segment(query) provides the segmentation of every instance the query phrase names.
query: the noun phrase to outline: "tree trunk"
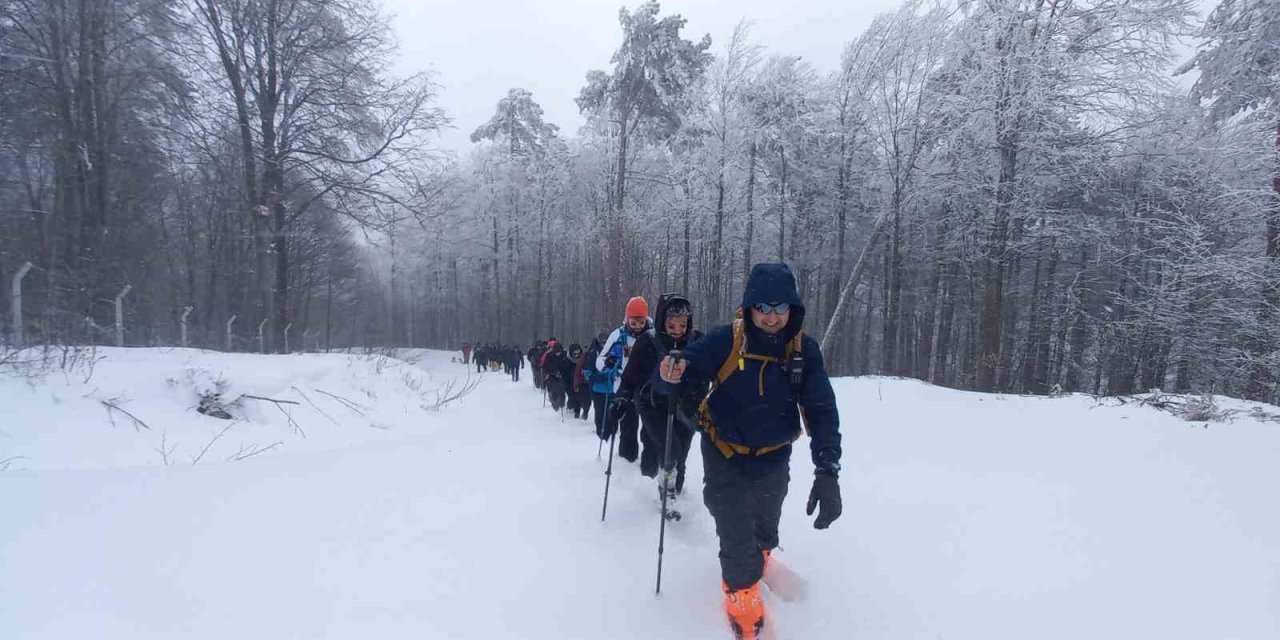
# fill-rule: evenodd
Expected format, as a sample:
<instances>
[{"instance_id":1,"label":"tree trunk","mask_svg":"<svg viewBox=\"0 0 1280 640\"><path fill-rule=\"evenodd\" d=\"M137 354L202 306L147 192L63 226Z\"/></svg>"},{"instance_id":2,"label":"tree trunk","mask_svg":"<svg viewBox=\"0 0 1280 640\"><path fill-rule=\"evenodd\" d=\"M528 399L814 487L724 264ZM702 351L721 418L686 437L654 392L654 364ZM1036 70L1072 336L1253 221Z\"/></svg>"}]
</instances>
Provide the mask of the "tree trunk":
<instances>
[{"instance_id":1,"label":"tree trunk","mask_svg":"<svg viewBox=\"0 0 1280 640\"><path fill-rule=\"evenodd\" d=\"M609 270L606 295L610 308L622 307L623 275L625 235L625 215L626 175L631 118L629 106L625 102L620 106L619 115L620 131L613 199L613 218L609 227Z\"/></svg>"},{"instance_id":2,"label":"tree trunk","mask_svg":"<svg viewBox=\"0 0 1280 640\"><path fill-rule=\"evenodd\" d=\"M1069 344L1070 358L1064 378L1064 389L1070 391L1079 391L1083 390L1084 357L1087 346L1088 333L1087 328L1087 319L1081 294L1077 291L1076 296L1078 300L1073 313L1074 319L1070 333ZM1084 273L1087 266L1087 252L1082 249L1080 253L1079 268L1079 273Z\"/></svg>"},{"instance_id":3,"label":"tree trunk","mask_svg":"<svg viewBox=\"0 0 1280 640\"><path fill-rule=\"evenodd\" d=\"M994 391L998 382L1004 297L1004 277L1008 262L1007 254L1009 225L1015 192L1021 121L1017 110L1018 91L1014 84L1020 80L1014 67L1015 47L1021 25L1017 20L1010 20L1007 31L998 37L996 47L999 58L998 85L995 108L995 141L999 156L999 172L997 180L994 209L986 240L983 309L981 321L981 343L976 366L976 390L988 392Z\"/></svg>"},{"instance_id":4,"label":"tree trunk","mask_svg":"<svg viewBox=\"0 0 1280 640\"><path fill-rule=\"evenodd\" d=\"M747 183L746 203L745 207L747 217L744 250L743 270L744 280L749 276L752 265L751 261L754 225L754 193L756 177L757 143L753 140L749 148L748 178Z\"/></svg>"},{"instance_id":5,"label":"tree trunk","mask_svg":"<svg viewBox=\"0 0 1280 640\"><path fill-rule=\"evenodd\" d=\"M1056 238L1051 243L1049 262L1044 282L1044 295L1040 303L1041 309L1039 317L1042 318L1036 341L1036 350L1033 369L1028 390L1036 394L1047 394L1051 389L1049 377L1051 353L1050 344L1051 326L1054 319L1063 324L1062 319L1056 316L1053 302L1056 297L1056 273L1060 260L1060 253L1057 247Z\"/></svg>"},{"instance_id":6,"label":"tree trunk","mask_svg":"<svg viewBox=\"0 0 1280 640\"><path fill-rule=\"evenodd\" d=\"M847 183L851 160L849 156L847 135L845 131L845 116L842 111L840 122L841 136L840 134L839 162L836 175L837 257L835 269L831 276L827 295L830 312L827 317L829 325L837 309L840 288L840 280L846 269L848 213L848 190ZM838 348L848 343L838 341L831 345L833 352L826 354L827 358L844 366L848 366L846 349Z\"/></svg>"},{"instance_id":7,"label":"tree trunk","mask_svg":"<svg viewBox=\"0 0 1280 640\"><path fill-rule=\"evenodd\" d=\"M785 145L780 148L780 157L781 169L779 189L778 248L778 258L779 262L786 262L785 248L786 232L786 219L788 199L787 194L787 188L788 170Z\"/></svg>"},{"instance_id":8,"label":"tree trunk","mask_svg":"<svg viewBox=\"0 0 1280 640\"><path fill-rule=\"evenodd\" d=\"M857 350L859 362L857 370L862 375L871 373L871 354L872 350L871 343L874 303L874 296L876 289L876 275L873 270L868 286L868 297L862 325L861 348ZM842 291L841 299L844 300L845 295ZM827 341L824 336L824 343Z\"/></svg>"},{"instance_id":9,"label":"tree trunk","mask_svg":"<svg viewBox=\"0 0 1280 640\"><path fill-rule=\"evenodd\" d=\"M902 278L901 225L902 201L902 186L895 174L893 193L891 199L891 213L893 220L893 225L889 250L886 255L885 292L886 301L883 333L882 372L888 375L901 375L899 346L900 334Z\"/></svg>"},{"instance_id":10,"label":"tree trunk","mask_svg":"<svg viewBox=\"0 0 1280 640\"><path fill-rule=\"evenodd\" d=\"M721 299L723 290L722 279L722 272L725 268L722 257L723 247L724 207L726 190L727 132L722 122L720 137L720 155L718 161L716 192L714 243L712 249L709 304L706 316L708 323L717 324L724 318Z\"/></svg>"},{"instance_id":11,"label":"tree trunk","mask_svg":"<svg viewBox=\"0 0 1280 640\"><path fill-rule=\"evenodd\" d=\"M1018 367L1021 371L1020 383L1022 392L1043 393L1035 389L1035 373L1039 365L1038 358L1040 354L1039 344L1040 334L1040 325L1042 321L1042 310L1040 305L1042 262L1041 256L1037 255L1035 262L1032 291L1029 300L1029 305L1026 338L1026 347Z\"/></svg>"},{"instance_id":12,"label":"tree trunk","mask_svg":"<svg viewBox=\"0 0 1280 640\"><path fill-rule=\"evenodd\" d=\"M916 366L915 377L927 381L931 379L931 366L934 353L935 319L937 303L942 296L939 291L942 273L945 267L946 240L949 222L949 203L943 202L942 213L934 245L934 262L929 283L925 292L927 297L924 303L924 315L921 321L920 352Z\"/></svg>"},{"instance_id":13,"label":"tree trunk","mask_svg":"<svg viewBox=\"0 0 1280 640\"><path fill-rule=\"evenodd\" d=\"M940 302L938 316L937 341L931 379L934 384L942 386L949 383L948 374L948 362L952 349L952 342L955 302L955 284L959 277L958 263L953 263L947 267L947 277L941 282Z\"/></svg>"},{"instance_id":14,"label":"tree trunk","mask_svg":"<svg viewBox=\"0 0 1280 640\"><path fill-rule=\"evenodd\" d=\"M1277 156L1273 162L1272 177L1272 194L1266 208L1265 241L1266 266L1263 281L1262 299L1258 312L1258 335L1253 341L1252 353L1254 361L1245 391L1246 399L1263 402L1269 402L1275 376L1266 358L1275 348L1273 333L1275 310L1280 303L1280 236L1280 120L1276 120L1274 146Z\"/></svg>"},{"instance_id":15,"label":"tree trunk","mask_svg":"<svg viewBox=\"0 0 1280 640\"><path fill-rule=\"evenodd\" d=\"M841 292L834 311L824 332L820 347L825 353L841 323L845 308L851 303L853 294L867 264L870 255L877 243L889 216L882 214L875 224L861 253ZM869 331L869 323L863 326L864 331Z\"/></svg>"},{"instance_id":16,"label":"tree trunk","mask_svg":"<svg viewBox=\"0 0 1280 640\"><path fill-rule=\"evenodd\" d=\"M995 390L1000 357L1001 327L1003 313L1004 273L1008 265L1007 242L1016 168L1017 149L1002 144L1000 174L998 179L994 215L988 234L981 331L982 338L977 365L976 390L989 392Z\"/></svg>"}]
</instances>

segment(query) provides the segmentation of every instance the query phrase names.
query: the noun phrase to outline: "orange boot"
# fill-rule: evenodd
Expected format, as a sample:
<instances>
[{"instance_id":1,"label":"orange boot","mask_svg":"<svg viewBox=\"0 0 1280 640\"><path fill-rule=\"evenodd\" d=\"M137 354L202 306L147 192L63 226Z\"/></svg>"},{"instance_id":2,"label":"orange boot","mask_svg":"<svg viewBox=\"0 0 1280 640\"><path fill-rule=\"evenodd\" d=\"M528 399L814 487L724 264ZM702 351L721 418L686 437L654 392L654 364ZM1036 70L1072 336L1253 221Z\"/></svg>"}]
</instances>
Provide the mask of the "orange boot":
<instances>
[{"instance_id":1,"label":"orange boot","mask_svg":"<svg viewBox=\"0 0 1280 640\"><path fill-rule=\"evenodd\" d=\"M758 581L747 587L742 589L731 591L726 584L722 582L722 589L725 593L724 607L736 639L741 640L760 640L764 638L765 624L765 608L760 592L760 582Z\"/></svg>"}]
</instances>

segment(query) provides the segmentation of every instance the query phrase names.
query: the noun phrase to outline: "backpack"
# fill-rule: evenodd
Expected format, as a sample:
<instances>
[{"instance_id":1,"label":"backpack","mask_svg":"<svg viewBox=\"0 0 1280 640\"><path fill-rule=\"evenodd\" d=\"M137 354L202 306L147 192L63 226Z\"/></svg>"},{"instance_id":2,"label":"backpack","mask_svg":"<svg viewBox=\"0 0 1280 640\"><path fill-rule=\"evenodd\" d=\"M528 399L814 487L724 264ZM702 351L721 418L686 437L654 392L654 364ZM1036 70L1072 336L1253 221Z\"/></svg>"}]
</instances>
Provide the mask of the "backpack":
<instances>
[{"instance_id":1,"label":"backpack","mask_svg":"<svg viewBox=\"0 0 1280 640\"><path fill-rule=\"evenodd\" d=\"M746 352L745 321L740 307L732 324L733 343L728 356L719 369L715 380L710 384L710 389L699 406L700 426L722 454L727 458L737 455L760 456L776 451L795 442L801 436L800 431L786 441L755 448L728 442L719 438L709 410L709 400L714 393L726 380L737 372L745 370L745 361L749 359L769 363L776 363L789 373L793 394L798 398L803 379L803 331L799 333L786 344L783 359ZM810 431L803 407L799 407L804 433ZM763 374L760 382L763 395Z\"/></svg>"}]
</instances>

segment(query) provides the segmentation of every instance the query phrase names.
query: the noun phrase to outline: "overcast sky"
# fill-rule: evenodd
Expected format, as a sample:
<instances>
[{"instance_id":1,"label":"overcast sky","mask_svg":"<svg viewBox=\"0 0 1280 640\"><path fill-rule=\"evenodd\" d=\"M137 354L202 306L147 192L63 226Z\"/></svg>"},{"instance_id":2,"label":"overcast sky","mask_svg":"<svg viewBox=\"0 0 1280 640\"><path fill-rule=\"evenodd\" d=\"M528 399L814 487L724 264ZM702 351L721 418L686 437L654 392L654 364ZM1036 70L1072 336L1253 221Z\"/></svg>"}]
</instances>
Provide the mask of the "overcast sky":
<instances>
[{"instance_id":1,"label":"overcast sky","mask_svg":"<svg viewBox=\"0 0 1280 640\"><path fill-rule=\"evenodd\" d=\"M545 111L545 118L571 136L582 123L574 99L583 85L587 70L609 68L609 58L622 39L617 13L625 3L613 0L382 0L400 41L401 55L396 74L432 70L440 87L439 103L453 120L455 128L442 134L440 145L464 155L470 147L469 134L493 115L498 100L512 87L528 88ZM876 14L900 5L901 0L668 0L661 2L663 16L679 12L688 22L682 35L693 41L708 33L718 54L737 23L744 18L753 22L752 39L771 53L803 56L821 71L835 70L844 45L862 32ZM631 0L624 5L634 9L641 0Z\"/></svg>"},{"instance_id":2,"label":"overcast sky","mask_svg":"<svg viewBox=\"0 0 1280 640\"><path fill-rule=\"evenodd\" d=\"M381 0L401 43L401 57L394 71L399 75L430 70L441 87L438 102L453 120L453 129L443 132L439 146L465 155L470 148L469 134L493 115L498 100L513 86L528 89L545 111L545 118L571 136L583 124L574 101L590 69L609 70L609 58L620 42L619 7L638 7L641 0L421 0ZM661 2L663 16L678 12L688 21L683 36L693 41L709 33L713 52L719 54L737 23L745 18L752 23L752 41L766 48L766 54L800 55L823 73L836 69L844 45L857 37L877 14L896 8L902 0L668 0ZM1202 7L1212 6L1215 0L1198 0Z\"/></svg>"}]
</instances>

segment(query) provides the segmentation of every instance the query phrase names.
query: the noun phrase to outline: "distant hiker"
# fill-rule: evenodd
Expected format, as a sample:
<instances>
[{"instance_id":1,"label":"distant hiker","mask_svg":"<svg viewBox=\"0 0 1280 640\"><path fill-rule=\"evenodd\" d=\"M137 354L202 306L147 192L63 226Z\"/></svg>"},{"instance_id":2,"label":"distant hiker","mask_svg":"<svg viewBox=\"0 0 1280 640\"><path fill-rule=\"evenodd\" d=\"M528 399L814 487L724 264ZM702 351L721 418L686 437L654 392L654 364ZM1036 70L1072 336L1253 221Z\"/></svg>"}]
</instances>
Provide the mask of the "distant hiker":
<instances>
[{"instance_id":1,"label":"distant hiker","mask_svg":"<svg viewBox=\"0 0 1280 640\"><path fill-rule=\"evenodd\" d=\"M778 525L789 482L789 461L793 443L802 434L802 419L811 438L810 449L816 472L805 512L811 515L817 506L816 529L826 529L842 512L838 481L841 441L836 402L817 341L801 333L805 315L792 272L785 264L755 264L748 278L739 311L746 317L716 328L686 349L683 360L664 357L654 384L655 394L669 393L668 384L710 382L712 387L701 407L702 428L701 451L704 464L704 501L715 520L719 540L725 612L737 637L756 640L770 621L759 592L761 579L770 586L770 556L779 543Z\"/></svg>"},{"instance_id":2,"label":"distant hiker","mask_svg":"<svg viewBox=\"0 0 1280 640\"><path fill-rule=\"evenodd\" d=\"M597 368L613 381L613 392L617 391L621 373L625 368L637 339L653 326L648 314L648 306L645 298L636 296L630 299L626 306L623 325L610 334L597 358ZM607 440L612 434L614 429L618 429L618 455L629 462L635 462L639 454L639 446L637 438L638 417L633 407L627 406L617 414L611 410L603 432L599 433L600 437Z\"/></svg>"},{"instance_id":3,"label":"distant hiker","mask_svg":"<svg viewBox=\"0 0 1280 640\"><path fill-rule=\"evenodd\" d=\"M472 351L472 346L468 343L462 346L461 350L463 357L463 364L470 364L470 358Z\"/></svg>"},{"instance_id":4,"label":"distant hiker","mask_svg":"<svg viewBox=\"0 0 1280 640\"><path fill-rule=\"evenodd\" d=\"M608 373L598 369L597 360L609 335L609 331L601 331L588 348L583 361L579 375L589 384L592 398L592 405L594 412L595 431L598 435L606 433L604 418L606 399L611 398L614 380L608 377Z\"/></svg>"},{"instance_id":5,"label":"distant hiker","mask_svg":"<svg viewBox=\"0 0 1280 640\"><path fill-rule=\"evenodd\" d=\"M569 359L563 346L554 338L548 341L548 350L542 359L540 365L543 375L547 396L553 410L559 411L566 405L566 393L573 369L573 364Z\"/></svg>"},{"instance_id":6,"label":"distant hiker","mask_svg":"<svg viewBox=\"0 0 1280 640\"><path fill-rule=\"evenodd\" d=\"M513 344L507 348L507 365L511 371L511 381L517 384L520 379L520 370L525 368L525 354L520 352L520 348Z\"/></svg>"},{"instance_id":7,"label":"distant hiker","mask_svg":"<svg viewBox=\"0 0 1280 640\"><path fill-rule=\"evenodd\" d=\"M581 377L586 358L586 354L580 344L574 343L568 348L568 356L573 365L573 369L568 380L568 409L573 411L574 417L587 420L591 405L591 394L590 385Z\"/></svg>"},{"instance_id":8,"label":"distant hiker","mask_svg":"<svg viewBox=\"0 0 1280 640\"><path fill-rule=\"evenodd\" d=\"M531 371L533 383L536 388L541 390L543 387L542 373L540 367L540 362L545 350L545 343L537 340L527 353L527 357Z\"/></svg>"},{"instance_id":9,"label":"distant hiker","mask_svg":"<svg viewBox=\"0 0 1280 640\"><path fill-rule=\"evenodd\" d=\"M656 403L650 390L655 371L662 358L673 349L684 349L703 334L693 330L693 315L689 299L675 293L661 295L655 311L655 328L644 333L637 341L624 371L618 391L610 411L620 413L634 408L641 420L640 434L643 445L640 461L641 473L650 478L657 477L660 465L666 458L665 453L668 407L665 392ZM662 468L666 478L659 478L659 487L666 489L669 503L682 493L689 447L699 422L697 408L706 392L706 383L692 382L681 387L675 419L672 424L672 448L669 465ZM677 519L678 512L671 510Z\"/></svg>"}]
</instances>

